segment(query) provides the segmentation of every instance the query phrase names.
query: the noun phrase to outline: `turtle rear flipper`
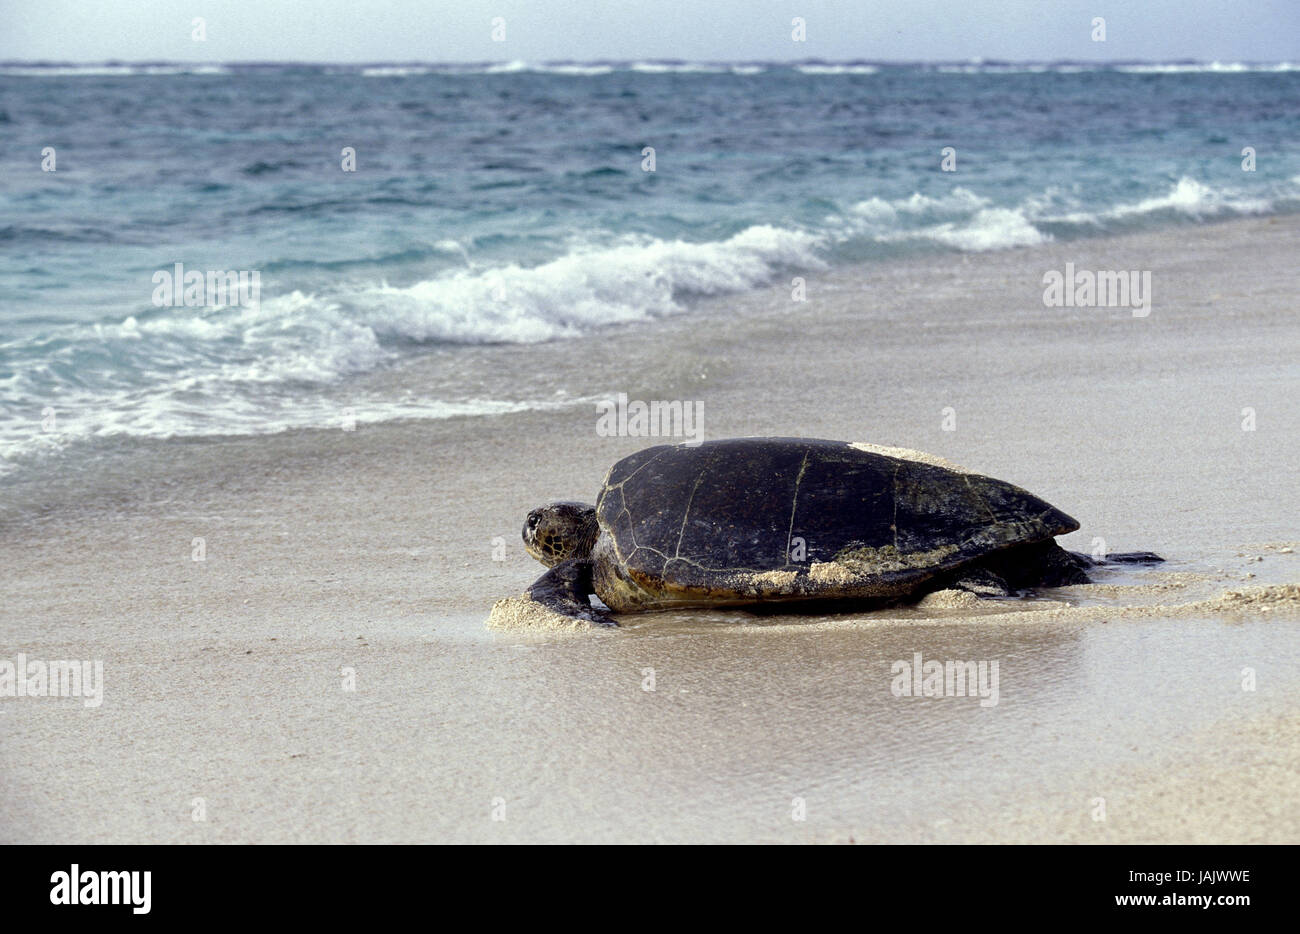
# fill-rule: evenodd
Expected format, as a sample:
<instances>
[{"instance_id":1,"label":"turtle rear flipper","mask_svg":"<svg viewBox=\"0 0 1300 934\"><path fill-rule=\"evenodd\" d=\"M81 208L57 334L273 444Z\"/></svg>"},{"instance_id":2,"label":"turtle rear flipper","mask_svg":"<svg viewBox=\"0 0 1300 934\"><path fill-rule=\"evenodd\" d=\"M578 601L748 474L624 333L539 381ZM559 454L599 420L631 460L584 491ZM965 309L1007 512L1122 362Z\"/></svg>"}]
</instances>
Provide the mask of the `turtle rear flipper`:
<instances>
[{"instance_id":1,"label":"turtle rear flipper","mask_svg":"<svg viewBox=\"0 0 1300 934\"><path fill-rule=\"evenodd\" d=\"M1140 551L1142 552L1125 552L1108 554L1097 562L1103 564L1155 564L1165 562L1164 558L1152 552Z\"/></svg>"},{"instance_id":2,"label":"turtle rear flipper","mask_svg":"<svg viewBox=\"0 0 1300 934\"><path fill-rule=\"evenodd\" d=\"M583 620L598 625L614 627L619 625L610 614L591 606L589 598L592 593L592 564L591 560L573 559L562 562L549 570L530 586L527 592L528 597L545 608L560 615Z\"/></svg>"},{"instance_id":3,"label":"turtle rear flipper","mask_svg":"<svg viewBox=\"0 0 1300 934\"><path fill-rule=\"evenodd\" d=\"M1157 554L1145 551L1108 553L1101 557L1072 551L1068 553L1079 567L1084 569L1115 564L1126 564L1149 565L1164 563L1165 559Z\"/></svg>"}]
</instances>

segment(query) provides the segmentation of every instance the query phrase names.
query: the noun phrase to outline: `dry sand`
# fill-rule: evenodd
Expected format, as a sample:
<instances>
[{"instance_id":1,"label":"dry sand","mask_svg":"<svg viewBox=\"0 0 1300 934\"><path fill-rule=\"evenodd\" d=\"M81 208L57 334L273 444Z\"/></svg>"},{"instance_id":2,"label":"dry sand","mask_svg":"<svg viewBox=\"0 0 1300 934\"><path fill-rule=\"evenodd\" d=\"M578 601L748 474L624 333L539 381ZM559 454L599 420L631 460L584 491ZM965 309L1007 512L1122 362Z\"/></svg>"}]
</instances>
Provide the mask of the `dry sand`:
<instances>
[{"instance_id":1,"label":"dry sand","mask_svg":"<svg viewBox=\"0 0 1300 934\"><path fill-rule=\"evenodd\" d=\"M654 440L597 436L594 407L242 439L103 444L91 473L52 463L9 478L0 490L0 566L5 567L0 658L103 660L105 701L0 697L0 842L486 841L782 841L1297 842L1300 838L1300 559L1297 555L1300 347L1294 267L1300 222L1276 217L976 256L919 259L810 276L808 304L794 304L782 288L717 302L674 319L549 346L472 348L456 366L526 374L543 393L559 373L580 373L572 394L703 401L705 437L803 434L924 450L1039 493L1084 523L1064 544L1080 550L1158 550L1171 560L1158 571L1108 571L1095 583L1009 604L939 594L917 607L818 619L693 612L628 617L621 631L487 630L489 607L524 588L542 570L523 553L518 529L528 508L550 498L591 499L609 463ZM1069 261L1079 268L1153 270L1155 306L1147 319L1121 309L1044 308L1041 275ZM892 664L922 658L1000 662L1000 702L892 695ZM420 380L420 365L375 379Z\"/></svg>"}]
</instances>

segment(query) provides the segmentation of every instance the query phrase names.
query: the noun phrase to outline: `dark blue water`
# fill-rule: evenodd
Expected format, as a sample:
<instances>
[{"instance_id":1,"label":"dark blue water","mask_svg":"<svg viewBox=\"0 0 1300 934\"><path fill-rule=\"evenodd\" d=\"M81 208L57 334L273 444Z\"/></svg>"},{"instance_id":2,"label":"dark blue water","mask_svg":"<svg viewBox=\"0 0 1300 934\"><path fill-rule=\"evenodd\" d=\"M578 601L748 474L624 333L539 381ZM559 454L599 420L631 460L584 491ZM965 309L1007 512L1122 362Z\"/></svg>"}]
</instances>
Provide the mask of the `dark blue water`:
<instances>
[{"instance_id":1,"label":"dark blue water","mask_svg":"<svg viewBox=\"0 0 1300 934\"><path fill-rule=\"evenodd\" d=\"M692 299L752 288L829 265L870 262L919 251L979 251L1300 208L1300 73L1290 66L805 66L575 65L532 68L517 64L482 68L285 66L52 68L0 66L0 452L15 461L94 436L253 433L337 420L336 394L351 380L446 344L545 341L656 315L689 314ZM156 273L185 270L257 273L259 294L203 296L195 306L156 304ZM531 404L529 400L425 397L366 399L370 417L433 417ZM941 149L954 146L957 171L943 172ZM1246 146L1256 150L1256 172L1241 169ZM342 170L343 147L355 149L355 172ZM46 147L53 148L56 172L41 171ZM644 147L654 147L655 171L644 171Z\"/></svg>"}]
</instances>

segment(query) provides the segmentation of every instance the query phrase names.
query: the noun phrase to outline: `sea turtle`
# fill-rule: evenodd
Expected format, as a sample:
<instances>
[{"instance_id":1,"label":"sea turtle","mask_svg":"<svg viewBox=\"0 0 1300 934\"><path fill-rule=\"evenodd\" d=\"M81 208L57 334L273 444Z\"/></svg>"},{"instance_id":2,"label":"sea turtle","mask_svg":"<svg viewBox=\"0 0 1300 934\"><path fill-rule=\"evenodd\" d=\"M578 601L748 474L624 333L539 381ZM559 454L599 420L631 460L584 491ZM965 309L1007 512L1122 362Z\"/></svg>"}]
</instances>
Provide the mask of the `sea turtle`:
<instances>
[{"instance_id":1,"label":"sea turtle","mask_svg":"<svg viewBox=\"0 0 1300 934\"><path fill-rule=\"evenodd\" d=\"M595 505L559 501L530 511L522 531L527 551L550 569L529 588L526 596L555 614L615 626L612 616L588 602L592 592L614 613L661 609L757 606L795 612L895 603L943 588L960 588L985 596L1005 596L1027 587L1085 583L1092 558L1062 550L1053 537L1079 529L1079 523L1050 504L1007 482L972 473L929 454L859 443L795 438L747 438L649 447L619 461L608 471ZM1109 556L1114 561L1160 561L1148 552Z\"/></svg>"}]
</instances>

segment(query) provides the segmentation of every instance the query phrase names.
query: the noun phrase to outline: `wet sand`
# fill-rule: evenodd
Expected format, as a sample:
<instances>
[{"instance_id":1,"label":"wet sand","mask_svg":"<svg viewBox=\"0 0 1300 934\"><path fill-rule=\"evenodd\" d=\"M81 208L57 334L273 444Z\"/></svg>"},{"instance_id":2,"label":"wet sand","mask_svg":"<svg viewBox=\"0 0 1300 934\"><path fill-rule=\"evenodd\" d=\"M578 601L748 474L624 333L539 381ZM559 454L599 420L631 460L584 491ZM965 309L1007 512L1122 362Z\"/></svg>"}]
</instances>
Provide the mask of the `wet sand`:
<instances>
[{"instance_id":1,"label":"wet sand","mask_svg":"<svg viewBox=\"0 0 1300 934\"><path fill-rule=\"evenodd\" d=\"M808 303L793 303L785 286L717 301L678 317L542 347L482 347L370 378L418 385L435 368L462 368L465 381L491 390L496 373L558 402L550 411L223 440L104 443L90 471L55 462L8 478L0 490L3 658L103 659L105 701L93 710L77 699L0 698L0 839L5 842L480 841L781 841L1296 842L1300 837L1300 638L1297 465L1300 460L1300 345L1294 267L1300 221L1274 217L975 256L936 256L808 275ZM1170 560L1161 569L1109 571L1093 585L1043 592L1037 600L967 606L960 601L823 619L700 613L630 616L620 632L489 631L484 624L493 601L520 592L542 569L524 554L518 532L527 509L551 498L592 499L608 464L656 439L599 437L592 399L623 391L631 398L703 401L705 437L796 434L919 448L1032 490L1084 524L1063 543L1079 550L1158 550ZM1079 268L1152 270L1155 304L1145 319L1122 308L1044 308L1042 274L1069 261ZM1000 699L894 697L891 666L919 651L925 659L999 661Z\"/></svg>"}]
</instances>

